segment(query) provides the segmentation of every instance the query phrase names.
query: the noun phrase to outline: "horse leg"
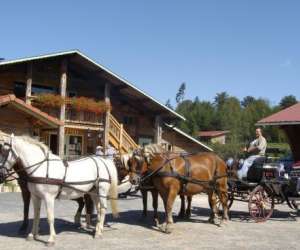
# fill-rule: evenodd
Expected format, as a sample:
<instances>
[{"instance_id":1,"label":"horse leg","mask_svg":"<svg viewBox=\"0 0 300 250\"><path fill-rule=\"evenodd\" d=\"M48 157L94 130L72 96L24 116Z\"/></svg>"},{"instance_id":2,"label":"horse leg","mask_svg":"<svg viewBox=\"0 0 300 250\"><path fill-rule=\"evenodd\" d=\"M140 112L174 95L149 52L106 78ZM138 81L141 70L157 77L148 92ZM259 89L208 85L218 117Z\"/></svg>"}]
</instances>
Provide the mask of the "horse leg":
<instances>
[{"instance_id":1,"label":"horse leg","mask_svg":"<svg viewBox=\"0 0 300 250\"><path fill-rule=\"evenodd\" d=\"M93 213L94 205L93 201L90 195L86 194L85 193L84 197L86 212L86 224L87 228L90 228L91 224L91 217Z\"/></svg>"},{"instance_id":2,"label":"horse leg","mask_svg":"<svg viewBox=\"0 0 300 250\"><path fill-rule=\"evenodd\" d=\"M165 232L167 233L171 233L173 230L173 220L172 211L174 202L176 197L178 193L178 190L174 188L170 188L166 197L164 197L164 204L166 215L166 223Z\"/></svg>"},{"instance_id":3,"label":"horse leg","mask_svg":"<svg viewBox=\"0 0 300 250\"><path fill-rule=\"evenodd\" d=\"M191 216L191 208L192 196L190 195L191 196L187 196L187 201L188 203L187 208L185 212L185 218L188 218L188 220Z\"/></svg>"},{"instance_id":4,"label":"horse leg","mask_svg":"<svg viewBox=\"0 0 300 250\"><path fill-rule=\"evenodd\" d=\"M141 189L142 198L143 202L143 212L142 216L145 217L147 216L147 205L148 191L144 189Z\"/></svg>"},{"instance_id":5,"label":"horse leg","mask_svg":"<svg viewBox=\"0 0 300 250\"><path fill-rule=\"evenodd\" d=\"M40 215L41 199L35 195L31 195L31 198L33 202L34 212L34 218L32 228L32 232L28 235L27 240L37 239L38 237L39 227Z\"/></svg>"},{"instance_id":6,"label":"horse leg","mask_svg":"<svg viewBox=\"0 0 300 250\"><path fill-rule=\"evenodd\" d=\"M158 214L158 191L154 189L155 190L151 190L152 195L152 199L153 203L152 202L154 213L154 222L157 227L158 227L159 223Z\"/></svg>"},{"instance_id":7,"label":"horse leg","mask_svg":"<svg viewBox=\"0 0 300 250\"><path fill-rule=\"evenodd\" d=\"M180 195L181 202L181 206L180 211L178 215L178 217L183 219L185 215L185 197L184 195Z\"/></svg>"},{"instance_id":8,"label":"horse leg","mask_svg":"<svg viewBox=\"0 0 300 250\"><path fill-rule=\"evenodd\" d=\"M223 190L219 190L218 195L218 196L223 208L223 216L222 218L224 222L225 220L225 222L229 220L228 211L228 193L226 189L225 190L221 189Z\"/></svg>"},{"instance_id":9,"label":"horse leg","mask_svg":"<svg viewBox=\"0 0 300 250\"><path fill-rule=\"evenodd\" d=\"M214 191L210 191L208 194L210 209L211 207L211 212L210 217L208 221L211 223L213 223L217 225L219 225L220 224L218 218L218 211L216 203L217 203L216 195Z\"/></svg>"},{"instance_id":10,"label":"horse leg","mask_svg":"<svg viewBox=\"0 0 300 250\"><path fill-rule=\"evenodd\" d=\"M95 233L94 238L97 238L102 237L104 228L104 223L107 206L107 200L106 195L108 194L108 190L106 193L106 188L100 186L99 190L99 194L100 198L96 197L97 201L95 204L96 204L97 214L97 220L96 229Z\"/></svg>"},{"instance_id":11,"label":"horse leg","mask_svg":"<svg viewBox=\"0 0 300 250\"><path fill-rule=\"evenodd\" d=\"M50 236L47 242L47 246L53 246L55 242L55 238L56 234L54 226L54 205L55 197L51 197L47 196L45 199L45 203L46 207L47 216L50 232Z\"/></svg>"},{"instance_id":12,"label":"horse leg","mask_svg":"<svg viewBox=\"0 0 300 250\"><path fill-rule=\"evenodd\" d=\"M84 207L84 200L81 196L80 198L76 199L76 201L78 204L78 208L76 213L74 217L74 222L76 225L80 225L81 223L81 217L82 211Z\"/></svg>"},{"instance_id":13,"label":"horse leg","mask_svg":"<svg viewBox=\"0 0 300 250\"><path fill-rule=\"evenodd\" d=\"M27 230L29 222L28 217L29 212L30 200L31 196L29 191L27 187L27 183L21 180L18 181L18 182L21 189L23 202L24 207L23 208L23 222L20 228L19 229L19 234L24 234Z\"/></svg>"}]
</instances>

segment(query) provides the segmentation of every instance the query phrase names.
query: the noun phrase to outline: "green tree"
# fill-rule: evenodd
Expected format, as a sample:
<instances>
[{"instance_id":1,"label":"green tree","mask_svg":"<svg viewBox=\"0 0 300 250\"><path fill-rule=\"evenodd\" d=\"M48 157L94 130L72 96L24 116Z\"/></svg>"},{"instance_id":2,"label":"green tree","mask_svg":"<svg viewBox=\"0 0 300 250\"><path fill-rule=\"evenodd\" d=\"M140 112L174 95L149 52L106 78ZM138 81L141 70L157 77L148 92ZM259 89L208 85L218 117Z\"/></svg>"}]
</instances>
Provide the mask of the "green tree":
<instances>
[{"instance_id":1,"label":"green tree","mask_svg":"<svg viewBox=\"0 0 300 250\"><path fill-rule=\"evenodd\" d=\"M272 113L272 109L270 106L269 101L265 99L260 98L256 100L255 100L244 108L242 118L242 138L241 138L243 142L248 143L255 137L255 131L256 127L255 124L261 119L271 114Z\"/></svg>"},{"instance_id":2,"label":"green tree","mask_svg":"<svg viewBox=\"0 0 300 250\"><path fill-rule=\"evenodd\" d=\"M284 96L281 100L279 104L280 108L280 109L284 109L289 107L297 103L297 100L295 96L293 95L287 95L289 96Z\"/></svg>"},{"instance_id":3,"label":"green tree","mask_svg":"<svg viewBox=\"0 0 300 250\"><path fill-rule=\"evenodd\" d=\"M176 98L175 99L177 104L181 103L184 99L186 87L186 85L184 81L180 86L176 95Z\"/></svg>"},{"instance_id":4,"label":"green tree","mask_svg":"<svg viewBox=\"0 0 300 250\"><path fill-rule=\"evenodd\" d=\"M255 101L255 98L252 96L246 96L246 98L245 96L241 102L241 104L244 108L251 104Z\"/></svg>"},{"instance_id":5,"label":"green tree","mask_svg":"<svg viewBox=\"0 0 300 250\"><path fill-rule=\"evenodd\" d=\"M217 93L215 97L214 103L218 109L219 108L220 108L226 101L229 97L228 93L226 92L220 92L222 93Z\"/></svg>"}]
</instances>

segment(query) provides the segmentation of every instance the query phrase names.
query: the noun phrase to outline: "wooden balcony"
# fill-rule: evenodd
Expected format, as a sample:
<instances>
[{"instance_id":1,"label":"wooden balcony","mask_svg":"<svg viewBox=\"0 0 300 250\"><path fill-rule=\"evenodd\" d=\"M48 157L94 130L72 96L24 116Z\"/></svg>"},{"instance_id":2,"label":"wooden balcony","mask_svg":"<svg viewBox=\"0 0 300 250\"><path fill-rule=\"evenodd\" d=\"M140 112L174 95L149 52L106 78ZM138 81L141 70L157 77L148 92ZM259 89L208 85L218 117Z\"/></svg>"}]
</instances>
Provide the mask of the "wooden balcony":
<instances>
[{"instance_id":1,"label":"wooden balcony","mask_svg":"<svg viewBox=\"0 0 300 250\"><path fill-rule=\"evenodd\" d=\"M75 109L68 107L66 107L66 115L65 120L69 122L76 121L74 122L97 124L103 124L103 114L96 114L92 112L83 111L79 111Z\"/></svg>"}]
</instances>

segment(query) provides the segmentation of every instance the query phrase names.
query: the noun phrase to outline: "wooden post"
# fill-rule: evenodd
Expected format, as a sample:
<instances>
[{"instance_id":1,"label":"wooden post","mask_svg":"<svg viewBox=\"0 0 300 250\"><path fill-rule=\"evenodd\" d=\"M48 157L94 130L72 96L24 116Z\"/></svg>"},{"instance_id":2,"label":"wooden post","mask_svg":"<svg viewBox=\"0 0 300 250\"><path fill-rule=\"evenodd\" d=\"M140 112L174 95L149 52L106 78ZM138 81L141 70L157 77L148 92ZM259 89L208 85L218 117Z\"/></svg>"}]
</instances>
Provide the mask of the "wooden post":
<instances>
[{"instance_id":1,"label":"wooden post","mask_svg":"<svg viewBox=\"0 0 300 250\"><path fill-rule=\"evenodd\" d=\"M61 64L60 81L60 94L63 98L64 97L66 96L67 78L67 61L68 60L64 59ZM64 158L64 150L65 134L65 130L64 125L60 125L58 131L58 152L60 157L63 158ZM60 108L60 119L63 123L65 120L65 104L62 104Z\"/></svg>"},{"instance_id":2,"label":"wooden post","mask_svg":"<svg viewBox=\"0 0 300 250\"><path fill-rule=\"evenodd\" d=\"M32 62L29 62L27 65L26 82L26 90L25 101L27 104L31 104L31 98L30 100L31 96L32 82Z\"/></svg>"},{"instance_id":3,"label":"wooden post","mask_svg":"<svg viewBox=\"0 0 300 250\"><path fill-rule=\"evenodd\" d=\"M109 142L109 138L110 116L110 110L109 110L105 113L104 130L104 142L103 148L104 146L104 152L106 152L107 147L108 149ZM104 94L105 102L108 104L110 104L110 84L108 83L106 83L105 86Z\"/></svg>"},{"instance_id":4,"label":"wooden post","mask_svg":"<svg viewBox=\"0 0 300 250\"><path fill-rule=\"evenodd\" d=\"M160 144L162 139L162 131L161 122L161 118L158 114L155 118L155 132L154 143Z\"/></svg>"},{"instance_id":5,"label":"wooden post","mask_svg":"<svg viewBox=\"0 0 300 250\"><path fill-rule=\"evenodd\" d=\"M123 141L123 124L120 124L120 130L119 145L119 152L121 153Z\"/></svg>"}]
</instances>

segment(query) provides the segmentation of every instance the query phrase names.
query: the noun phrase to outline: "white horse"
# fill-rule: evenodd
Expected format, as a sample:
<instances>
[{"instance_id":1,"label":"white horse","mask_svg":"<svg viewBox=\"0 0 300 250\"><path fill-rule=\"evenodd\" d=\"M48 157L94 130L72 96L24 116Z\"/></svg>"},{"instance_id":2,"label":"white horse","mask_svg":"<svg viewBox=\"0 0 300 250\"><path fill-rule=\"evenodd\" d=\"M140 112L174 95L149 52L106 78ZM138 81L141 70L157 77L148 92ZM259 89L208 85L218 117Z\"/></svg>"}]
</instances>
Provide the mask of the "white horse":
<instances>
[{"instance_id":1,"label":"white horse","mask_svg":"<svg viewBox=\"0 0 300 250\"><path fill-rule=\"evenodd\" d=\"M96 206L97 214L97 223L94 238L102 236L105 216L107 205L107 199L109 196L111 203L111 207L113 216L118 216L117 207L117 199L118 193L117 189L118 181L116 168L112 160L102 158L98 156L87 157L74 161L69 162L67 168L59 157L51 153L48 147L41 143L29 137L8 135L0 131L0 159L2 159L0 163L0 172L9 172L17 160L21 161L25 170L29 177L28 183L28 187L31 193L34 209L34 219L32 228L32 232L28 235L28 239L38 239L41 200L45 202L50 232L50 236L46 245L53 245L55 240L56 235L54 227L54 202L56 197L63 199L75 199L82 196L86 192L92 193L92 198Z\"/></svg>"}]
</instances>

